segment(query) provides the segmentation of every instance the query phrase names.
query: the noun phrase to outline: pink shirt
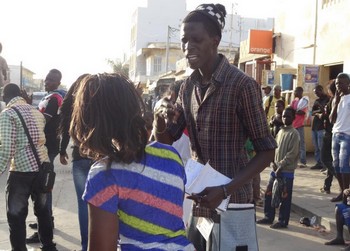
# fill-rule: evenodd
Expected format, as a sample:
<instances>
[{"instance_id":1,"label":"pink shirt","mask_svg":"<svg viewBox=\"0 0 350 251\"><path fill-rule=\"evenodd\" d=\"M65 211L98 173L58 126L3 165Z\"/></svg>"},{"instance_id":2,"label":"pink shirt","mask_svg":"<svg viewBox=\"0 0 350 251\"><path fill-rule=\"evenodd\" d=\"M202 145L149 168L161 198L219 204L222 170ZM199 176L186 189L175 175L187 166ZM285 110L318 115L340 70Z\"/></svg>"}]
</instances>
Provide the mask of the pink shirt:
<instances>
[{"instance_id":1,"label":"pink shirt","mask_svg":"<svg viewBox=\"0 0 350 251\"><path fill-rule=\"evenodd\" d=\"M298 128L304 126L305 114L304 115L296 114L295 120L293 122L293 126L294 128ZM299 101L299 98L295 98L291 103L290 107L291 106L294 110L298 110L296 109ZM307 112L307 108L305 108L301 111Z\"/></svg>"}]
</instances>

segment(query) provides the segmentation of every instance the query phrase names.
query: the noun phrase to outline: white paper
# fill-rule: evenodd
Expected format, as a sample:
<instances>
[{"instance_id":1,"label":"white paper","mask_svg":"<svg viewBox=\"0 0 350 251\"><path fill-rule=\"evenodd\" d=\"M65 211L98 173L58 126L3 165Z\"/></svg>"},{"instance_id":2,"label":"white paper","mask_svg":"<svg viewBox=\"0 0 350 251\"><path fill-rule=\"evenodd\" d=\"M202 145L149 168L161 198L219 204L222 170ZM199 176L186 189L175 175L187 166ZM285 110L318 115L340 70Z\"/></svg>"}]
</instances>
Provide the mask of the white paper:
<instances>
[{"instance_id":1,"label":"white paper","mask_svg":"<svg viewBox=\"0 0 350 251\"><path fill-rule=\"evenodd\" d=\"M198 221L196 226L199 231L205 239L207 242L209 239L209 237L213 228L214 224L214 223L211 219L202 217L200 217L199 216Z\"/></svg>"},{"instance_id":2,"label":"white paper","mask_svg":"<svg viewBox=\"0 0 350 251\"><path fill-rule=\"evenodd\" d=\"M187 161L185 168L186 177L187 181L185 185L185 191L187 194L198 193L202 192L206 187L210 187L214 186L225 185L229 183L231 179L219 172L212 168L209 163L203 165L191 159ZM228 199L223 200L221 204L216 208L222 211L226 211L226 210L230 197L226 198Z\"/></svg>"}]
</instances>

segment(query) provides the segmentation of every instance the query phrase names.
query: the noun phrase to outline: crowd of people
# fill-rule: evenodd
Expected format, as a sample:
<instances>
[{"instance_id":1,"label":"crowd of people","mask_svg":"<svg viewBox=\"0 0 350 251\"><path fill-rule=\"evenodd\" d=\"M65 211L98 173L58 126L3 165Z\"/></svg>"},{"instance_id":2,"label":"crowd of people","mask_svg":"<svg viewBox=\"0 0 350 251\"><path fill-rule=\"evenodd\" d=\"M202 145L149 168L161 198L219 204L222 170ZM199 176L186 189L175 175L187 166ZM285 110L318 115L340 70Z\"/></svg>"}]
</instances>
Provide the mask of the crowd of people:
<instances>
[{"instance_id":1,"label":"crowd of people","mask_svg":"<svg viewBox=\"0 0 350 251\"><path fill-rule=\"evenodd\" d=\"M202 4L188 14L183 20L181 28L181 45L189 66L194 71L187 79L176 82L155 105L151 98L145 103L137 89L129 79L119 73L86 74L80 75L67 92L58 89L63 75L56 69L50 70L45 79L45 89L48 93L36 108L31 105L32 99L15 84L4 85L3 98L7 105L0 115L0 174L9 166L9 173L6 189L7 216L12 250L26 251L26 243L41 243L41 249L45 251L58 250L53 240L54 218L52 212L52 192L44 193L38 190L36 184L40 167L33 155L36 150L41 162L49 161L53 164L58 154L62 165L68 165L67 147L71 138L73 143L72 161L73 179L76 191L82 250L137 250L141 249L172 250L220 250L225 244L220 230L222 226L230 226L229 217L223 217L227 212L218 213L216 209L225 198L231 203L252 203L264 206L264 218L257 221L258 224L269 224L272 229L288 228L291 208L295 168L307 168L304 126L310 101L303 93L303 88L299 86L294 89L294 99L289 103L281 93L281 85L264 88L265 97L261 98L261 86L253 79L228 62L227 57L217 52L225 22L226 10L222 4ZM314 92L317 98L312 106L312 140L315 147L316 164L312 169L326 169L327 173L321 192L329 193L333 177L337 178L341 192L331 201L343 203L336 204L337 238L326 243L330 245L344 244L343 233L343 224L350 226L349 214L350 152L350 127L347 119L350 115L350 80L347 74L341 73L328 86L328 96L321 85L315 86ZM184 166L189 158L203 164L209 163L213 168L231 179L230 183L206 188L198 194L185 195L186 176ZM38 231L26 239L26 221L29 197L33 202L37 224L29 225ZM206 240L196 226L202 216L213 220L213 229ZM271 166L271 176L262 200L260 196L260 171ZM184 199L193 201L192 210L188 218L184 218ZM279 220L274 223L276 210L279 206ZM36 149L30 148L30 137ZM20 118L28 129L27 133Z\"/></svg>"}]
</instances>

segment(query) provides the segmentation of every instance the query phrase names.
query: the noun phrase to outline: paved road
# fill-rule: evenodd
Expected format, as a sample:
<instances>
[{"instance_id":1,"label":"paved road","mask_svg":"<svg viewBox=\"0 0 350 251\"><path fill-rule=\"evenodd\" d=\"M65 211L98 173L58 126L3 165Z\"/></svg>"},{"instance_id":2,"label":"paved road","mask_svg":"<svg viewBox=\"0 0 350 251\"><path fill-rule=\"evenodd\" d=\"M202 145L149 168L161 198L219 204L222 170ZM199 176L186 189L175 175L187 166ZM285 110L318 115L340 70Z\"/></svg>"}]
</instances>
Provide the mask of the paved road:
<instances>
[{"instance_id":1,"label":"paved road","mask_svg":"<svg viewBox=\"0 0 350 251\"><path fill-rule=\"evenodd\" d=\"M69 166L63 166L59 164L57 158L55 168L57 175L53 196L54 206L53 210L55 219L55 240L58 250L65 251L80 250L80 242L76 200L71 171ZM287 230L273 230L266 226L258 226L257 228L260 250L263 251L312 251L325 250L323 251L339 250L339 247L329 247L322 245L325 241L333 237L335 234L328 231L318 231L317 229L303 226L298 223L300 215L293 213L290 225ZM8 227L6 218L5 189L7 172L0 177L0 251L5 250L10 250L10 245L8 239ZM27 224L36 221L30 205L30 209L27 220ZM262 209L258 207L257 212L257 218L262 218ZM38 250L38 245L32 245L28 246L28 250ZM28 235L33 233L33 230L27 228ZM266 178L266 175L261 176Z\"/></svg>"}]
</instances>

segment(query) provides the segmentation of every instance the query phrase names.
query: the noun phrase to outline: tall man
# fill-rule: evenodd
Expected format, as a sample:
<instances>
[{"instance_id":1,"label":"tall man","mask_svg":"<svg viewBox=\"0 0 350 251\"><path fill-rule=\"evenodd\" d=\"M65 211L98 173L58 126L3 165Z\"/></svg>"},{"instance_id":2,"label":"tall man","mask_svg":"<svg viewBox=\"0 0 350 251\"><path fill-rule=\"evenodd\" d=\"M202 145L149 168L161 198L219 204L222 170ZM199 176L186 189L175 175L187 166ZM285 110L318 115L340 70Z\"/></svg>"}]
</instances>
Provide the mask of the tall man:
<instances>
[{"instance_id":1,"label":"tall man","mask_svg":"<svg viewBox=\"0 0 350 251\"><path fill-rule=\"evenodd\" d=\"M333 166L337 175L340 174L342 179L342 183L341 192L338 196L332 199L333 202L341 200L341 196L344 190L349 188L350 182L350 125L349 121L350 113L350 78L348 74L344 73L340 73L337 77L335 82L336 86L336 93L334 99L334 104L332 107L330 118L331 122L333 122L332 134L332 148Z\"/></svg>"},{"instance_id":2,"label":"tall man","mask_svg":"<svg viewBox=\"0 0 350 251\"><path fill-rule=\"evenodd\" d=\"M59 152L60 136L58 135L59 117L60 108L62 104L65 92L57 90L61 82L62 75L60 71L56 69L50 70L45 79L45 89L48 93L39 104L38 107L39 111L43 114L46 120L45 130L46 142L46 146L48 150L48 155L51 163L54 164L54 161ZM39 241L39 237L36 231L31 237L27 238L27 243L35 243ZM52 217L52 193L48 193L48 205ZM30 225L32 228L36 228L36 224Z\"/></svg>"},{"instance_id":3,"label":"tall man","mask_svg":"<svg viewBox=\"0 0 350 251\"><path fill-rule=\"evenodd\" d=\"M307 167L306 162L306 148L304 132L304 122L307 110L307 107L303 107L301 110L298 105L301 101L303 97L303 88L299 86L295 88L294 93L295 99L291 102L290 106L295 110L296 110L296 116L293 122L293 127L298 131L300 138L300 146L299 155L300 163L297 165L301 168Z\"/></svg>"},{"instance_id":4,"label":"tall man","mask_svg":"<svg viewBox=\"0 0 350 251\"><path fill-rule=\"evenodd\" d=\"M1 142L0 151L0 174L4 171L6 167L10 167L6 190L7 216L10 233L10 239L12 250L21 251L26 251L26 229L25 222L28 212L28 200L30 196L33 200L34 206L34 213L37 217L39 225L40 240L42 245L42 250L49 251L56 250L53 240L53 234L51 217L49 209L46 202L48 198L48 194L40 193L34 189L39 167L20 119L15 111L12 107L16 107L23 118L40 159L43 162L49 160L45 144L45 139L44 130L45 120L43 115L33 107L27 103L21 96L20 90L18 86L14 84L9 84L4 87L4 100L7 105L6 109L0 114L0 138Z\"/></svg>"},{"instance_id":5,"label":"tall man","mask_svg":"<svg viewBox=\"0 0 350 251\"><path fill-rule=\"evenodd\" d=\"M226 11L224 6L217 4L202 4L186 16L181 27L181 45L189 65L195 71L184 82L181 86L178 99L174 107L163 98L155 107L155 132L157 140L170 144L181 136L185 126L188 129L193 159L205 164L209 161L211 166L225 175L233 179L229 184L213 187L208 187L197 196L188 197L197 202L198 208L194 208L192 222L189 231L189 238L194 244L197 250L205 250L207 244L194 225L200 216L215 219L215 225L210 238L220 238L218 228L223 223L218 223L215 209L224 199L231 195L231 202L240 203L249 203L252 199L252 178L263 170L273 160L276 143L267 126L266 117L263 111L260 86L251 78L229 63L225 56L217 52L225 22ZM249 162L244 146L248 137L252 141L256 154ZM215 250L219 248L209 241L208 245Z\"/></svg>"},{"instance_id":6,"label":"tall man","mask_svg":"<svg viewBox=\"0 0 350 251\"><path fill-rule=\"evenodd\" d=\"M312 114L314 117L312 123L312 141L314 146L315 152L314 151L315 156L316 164L309 169L321 169L325 166L324 165L321 160L321 152L324 134L325 134L324 122L323 119L325 107L329 101L329 97L327 95L324 91L322 85L318 85L314 88L314 92L317 97L318 97L315 101L312 108Z\"/></svg>"}]
</instances>

